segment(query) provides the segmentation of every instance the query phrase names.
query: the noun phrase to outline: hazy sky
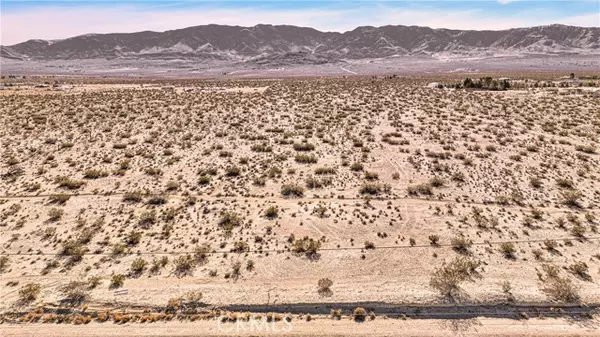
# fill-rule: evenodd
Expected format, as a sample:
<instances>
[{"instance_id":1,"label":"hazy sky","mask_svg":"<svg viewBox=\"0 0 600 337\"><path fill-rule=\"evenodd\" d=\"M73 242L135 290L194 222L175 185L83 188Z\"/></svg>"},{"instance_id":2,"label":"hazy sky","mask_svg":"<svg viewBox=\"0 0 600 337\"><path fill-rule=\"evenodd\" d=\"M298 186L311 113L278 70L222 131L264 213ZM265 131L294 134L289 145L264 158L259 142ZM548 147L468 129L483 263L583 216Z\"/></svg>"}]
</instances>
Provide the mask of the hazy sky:
<instances>
[{"instance_id":1,"label":"hazy sky","mask_svg":"<svg viewBox=\"0 0 600 337\"><path fill-rule=\"evenodd\" d=\"M600 27L600 0L560 0L550 1L530 0L412 1L281 1L277 0L265 1L125 1L46 1L0 0L0 44L9 45L36 38L43 39L60 39L88 33L132 32L145 30L162 31L212 23L233 25L250 26L261 23L307 26L326 31L347 31L362 25L380 26L385 25L417 25L444 28L491 30L559 23L572 25Z\"/></svg>"}]
</instances>

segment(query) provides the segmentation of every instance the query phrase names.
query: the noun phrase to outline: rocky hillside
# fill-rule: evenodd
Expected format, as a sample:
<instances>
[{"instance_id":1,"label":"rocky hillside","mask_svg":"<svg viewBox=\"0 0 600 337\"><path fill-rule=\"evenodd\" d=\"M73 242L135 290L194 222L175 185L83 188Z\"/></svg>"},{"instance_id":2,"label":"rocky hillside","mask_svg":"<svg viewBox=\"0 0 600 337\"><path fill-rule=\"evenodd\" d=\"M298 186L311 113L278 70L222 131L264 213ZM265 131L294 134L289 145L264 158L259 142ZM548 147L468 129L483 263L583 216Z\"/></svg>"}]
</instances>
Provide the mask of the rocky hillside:
<instances>
[{"instance_id":1,"label":"rocky hillside","mask_svg":"<svg viewBox=\"0 0 600 337\"><path fill-rule=\"evenodd\" d=\"M147 31L135 33L101 34L90 34L59 40L30 40L19 44L0 47L0 56L4 58L31 60L139 58L169 59L178 58L212 59L261 62L274 59L283 59L303 63L321 63L336 59L376 58L403 55L429 55L439 53L466 54L483 54L508 52L539 53L568 53L583 54L600 52L600 28L587 28L571 26L555 25L494 31L454 30L412 26L359 27L345 33L323 32L310 28L282 25L259 25L252 27L206 25L162 32Z\"/></svg>"}]
</instances>

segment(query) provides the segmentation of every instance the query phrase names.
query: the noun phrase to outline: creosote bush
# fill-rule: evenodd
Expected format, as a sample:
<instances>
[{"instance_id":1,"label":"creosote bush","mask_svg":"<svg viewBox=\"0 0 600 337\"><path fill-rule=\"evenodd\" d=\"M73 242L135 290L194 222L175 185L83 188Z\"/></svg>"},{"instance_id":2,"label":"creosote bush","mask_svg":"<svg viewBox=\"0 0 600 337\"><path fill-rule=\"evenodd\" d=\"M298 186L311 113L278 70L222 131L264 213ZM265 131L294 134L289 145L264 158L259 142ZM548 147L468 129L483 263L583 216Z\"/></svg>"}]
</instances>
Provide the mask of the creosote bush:
<instances>
[{"instance_id":1,"label":"creosote bush","mask_svg":"<svg viewBox=\"0 0 600 337\"><path fill-rule=\"evenodd\" d=\"M458 257L448 263L444 262L442 266L434 270L430 280L430 286L439 291L441 295L451 297L457 294L460 289L460 284L466 281L470 281L476 274L476 269L479 267L480 263L463 257Z\"/></svg>"}]
</instances>

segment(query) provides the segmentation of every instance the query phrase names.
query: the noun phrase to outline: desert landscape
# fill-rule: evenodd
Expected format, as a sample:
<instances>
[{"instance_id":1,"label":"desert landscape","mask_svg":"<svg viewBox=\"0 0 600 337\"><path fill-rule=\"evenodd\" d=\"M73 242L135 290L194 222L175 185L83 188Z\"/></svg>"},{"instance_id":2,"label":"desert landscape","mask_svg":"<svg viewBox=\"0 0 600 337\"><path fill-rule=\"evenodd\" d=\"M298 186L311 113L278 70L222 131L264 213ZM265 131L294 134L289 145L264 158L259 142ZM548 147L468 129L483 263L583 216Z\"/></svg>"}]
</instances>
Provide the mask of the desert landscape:
<instances>
[{"instance_id":1,"label":"desert landscape","mask_svg":"<svg viewBox=\"0 0 600 337\"><path fill-rule=\"evenodd\" d=\"M432 75L264 78L169 79L78 76L4 76L0 100L2 155L0 198L1 329L6 336L36 333L89 335L112 334L251 335L257 331L239 329L240 324L256 321L272 324L269 333L350 335L403 330L422 335L468 334L501 335L496 326L510 326L515 335L598 335L597 309L600 302L599 187L600 81L595 73L515 72L500 74L447 73Z\"/></svg>"}]
</instances>

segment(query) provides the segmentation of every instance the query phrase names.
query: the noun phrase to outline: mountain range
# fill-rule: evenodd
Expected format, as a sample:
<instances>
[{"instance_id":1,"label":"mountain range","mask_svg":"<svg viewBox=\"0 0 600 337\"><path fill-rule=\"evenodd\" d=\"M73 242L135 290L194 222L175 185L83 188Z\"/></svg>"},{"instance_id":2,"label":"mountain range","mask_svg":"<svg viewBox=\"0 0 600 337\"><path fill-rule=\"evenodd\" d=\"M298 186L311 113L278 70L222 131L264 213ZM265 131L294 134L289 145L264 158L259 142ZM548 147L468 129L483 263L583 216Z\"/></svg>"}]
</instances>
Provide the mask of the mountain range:
<instances>
[{"instance_id":1,"label":"mountain range","mask_svg":"<svg viewBox=\"0 0 600 337\"><path fill-rule=\"evenodd\" d=\"M363 26L347 32L324 32L311 28L283 25L258 25L251 27L229 26L211 24L161 32L146 31L133 33L89 34L58 40L32 40L9 46L0 46L0 57L21 60L63 60L133 58L154 59L204 59L261 62L271 62L275 59L285 58L297 63L324 63L339 59L383 58L387 57L444 54L483 54L514 53L593 54L600 53L600 27L589 28L563 25L553 25L495 31L489 30L457 30L412 26L385 26L379 27Z\"/></svg>"}]
</instances>

